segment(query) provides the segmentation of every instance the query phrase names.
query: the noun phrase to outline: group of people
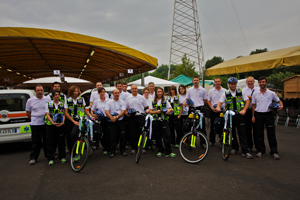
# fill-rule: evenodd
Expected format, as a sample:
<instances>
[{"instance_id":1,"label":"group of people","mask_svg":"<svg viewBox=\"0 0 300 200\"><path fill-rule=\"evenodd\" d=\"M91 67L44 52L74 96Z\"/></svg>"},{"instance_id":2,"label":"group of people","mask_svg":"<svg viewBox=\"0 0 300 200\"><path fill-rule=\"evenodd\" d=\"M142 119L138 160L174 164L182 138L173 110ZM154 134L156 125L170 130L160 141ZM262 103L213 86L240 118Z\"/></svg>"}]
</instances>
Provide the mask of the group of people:
<instances>
[{"instance_id":1,"label":"group of people","mask_svg":"<svg viewBox=\"0 0 300 200\"><path fill-rule=\"evenodd\" d=\"M266 149L264 141L264 126L266 126L271 155L274 159L279 160L273 115L268 105L274 101L280 104L279 110L284 107L277 95L266 87L267 81L266 77L260 77L258 81L259 87L254 87L254 77L247 77L247 87L242 90L236 87L238 80L233 77L228 79L228 90L221 87L221 79L217 77L214 81L214 88L207 94L206 89L199 85L199 76L194 76L193 81L193 86L187 90L184 85L180 85L178 89L174 86L169 87L168 95L165 95L163 88L157 87L151 81L143 91L143 95L139 95L137 85L131 85L131 93L127 92L127 83L118 82L110 97L106 92L100 81L96 85L97 91L92 93L90 97L90 113L86 106L85 100L80 96L81 92L77 86L71 86L68 90L68 99L60 90L60 85L57 81L53 83L52 92L47 96L43 95L44 91L42 85L37 85L35 89L36 95L28 100L26 106L27 115L31 121L32 143L29 165L35 164L39 156L41 147L43 147L45 156L50 165L54 165L54 156L57 146L59 159L62 163L66 162L65 140L67 144L67 148L71 152L79 133L79 122L78 117L87 117L102 122L94 124L94 136L95 148L99 148L99 142L103 148L103 154L113 158L116 154L118 144L120 153L123 157L128 155L126 151L130 145L131 149L130 154L136 154L139 136L145 124L145 118L142 114L151 114L153 118L152 142L155 142L158 150L157 156L173 157L177 156L172 151L172 146L178 149L179 143L185 132L189 132L190 128L188 114L191 106L205 114L204 105L207 104L210 109L210 126L209 145L213 146L216 141L216 134L222 134L217 130L214 122L222 109L237 111L237 115L233 116L233 142L231 154L237 154L241 145L242 155L249 159L253 158L251 152L254 147L257 151L256 157L261 158L265 153ZM63 116L60 122L55 122L54 117L58 112ZM201 130L206 136L205 118L203 118ZM187 99L192 100L193 105L187 104ZM201 144L202 148L206 148L205 144Z\"/></svg>"}]
</instances>

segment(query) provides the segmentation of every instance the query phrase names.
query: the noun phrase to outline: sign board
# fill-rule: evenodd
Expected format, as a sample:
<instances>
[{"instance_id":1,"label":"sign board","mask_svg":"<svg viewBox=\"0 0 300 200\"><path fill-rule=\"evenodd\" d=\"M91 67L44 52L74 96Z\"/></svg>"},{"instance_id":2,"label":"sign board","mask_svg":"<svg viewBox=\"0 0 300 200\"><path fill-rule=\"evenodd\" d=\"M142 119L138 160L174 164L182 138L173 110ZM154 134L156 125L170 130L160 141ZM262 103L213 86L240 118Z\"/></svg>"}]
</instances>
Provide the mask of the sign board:
<instances>
[{"instance_id":1,"label":"sign board","mask_svg":"<svg viewBox=\"0 0 300 200\"><path fill-rule=\"evenodd\" d=\"M121 77L124 77L124 73L119 73L120 78Z\"/></svg>"},{"instance_id":2,"label":"sign board","mask_svg":"<svg viewBox=\"0 0 300 200\"><path fill-rule=\"evenodd\" d=\"M128 69L128 74L132 74L133 73L133 69Z\"/></svg>"},{"instance_id":3,"label":"sign board","mask_svg":"<svg viewBox=\"0 0 300 200\"><path fill-rule=\"evenodd\" d=\"M60 70L53 70L54 75L60 75Z\"/></svg>"}]
</instances>

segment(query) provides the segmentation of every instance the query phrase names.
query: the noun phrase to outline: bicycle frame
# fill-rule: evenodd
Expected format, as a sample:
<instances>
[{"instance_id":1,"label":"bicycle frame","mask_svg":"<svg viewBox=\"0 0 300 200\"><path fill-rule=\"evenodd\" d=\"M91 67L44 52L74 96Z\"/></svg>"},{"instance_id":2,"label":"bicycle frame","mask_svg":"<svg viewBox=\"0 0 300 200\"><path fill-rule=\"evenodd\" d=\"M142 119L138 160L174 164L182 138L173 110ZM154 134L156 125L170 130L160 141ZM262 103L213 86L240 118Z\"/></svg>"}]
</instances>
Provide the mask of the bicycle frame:
<instances>
[{"instance_id":1,"label":"bicycle frame","mask_svg":"<svg viewBox=\"0 0 300 200\"><path fill-rule=\"evenodd\" d=\"M198 110L192 109L191 113L189 114L189 118L192 119L193 124L191 128L191 130L193 133L191 140L191 144L190 145L191 147L195 147L196 137L197 137L196 133L197 135L197 130L199 127L199 125L201 130L202 128L202 122L203 114L199 111L201 110ZM199 123L196 127L196 120L199 119Z\"/></svg>"}]
</instances>

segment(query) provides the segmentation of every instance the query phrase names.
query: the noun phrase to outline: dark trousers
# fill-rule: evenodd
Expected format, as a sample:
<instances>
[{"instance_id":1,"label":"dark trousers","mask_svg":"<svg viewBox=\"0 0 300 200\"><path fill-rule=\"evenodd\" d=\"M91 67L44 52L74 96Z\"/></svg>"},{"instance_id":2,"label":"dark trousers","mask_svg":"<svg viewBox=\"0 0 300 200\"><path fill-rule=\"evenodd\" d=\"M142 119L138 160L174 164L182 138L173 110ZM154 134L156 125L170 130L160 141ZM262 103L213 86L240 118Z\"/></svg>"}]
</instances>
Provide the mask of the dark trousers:
<instances>
[{"instance_id":1,"label":"dark trousers","mask_svg":"<svg viewBox=\"0 0 300 200\"><path fill-rule=\"evenodd\" d=\"M157 121L153 121L152 127L153 125L153 130L155 133L156 143L157 149L158 147L158 152L165 153L165 155L169 155L172 151L171 152L170 137L170 132L167 120L159 121L155 120ZM162 138L164 142L164 147L162 143L162 142Z\"/></svg>"},{"instance_id":2,"label":"dark trousers","mask_svg":"<svg viewBox=\"0 0 300 200\"><path fill-rule=\"evenodd\" d=\"M30 159L34 159L37 160L39 156L40 152L40 150L43 146L44 155L46 159L47 157L47 147L46 130L46 125L31 125L31 132L32 130L31 139L32 139L31 148Z\"/></svg>"},{"instance_id":3,"label":"dark trousers","mask_svg":"<svg viewBox=\"0 0 300 200\"><path fill-rule=\"evenodd\" d=\"M69 152L71 152L73 147L77 140L79 135L79 126L76 125L71 121L67 119L65 120L66 128L66 134L67 146L69 150Z\"/></svg>"},{"instance_id":4,"label":"dark trousers","mask_svg":"<svg viewBox=\"0 0 300 200\"><path fill-rule=\"evenodd\" d=\"M254 128L254 123L252 121L252 109L248 109L245 115L245 128L247 139L248 148L252 149L253 147L253 143L255 146L256 148L256 139L254 133L253 134ZM254 140L254 144L253 142Z\"/></svg>"},{"instance_id":5,"label":"dark trousers","mask_svg":"<svg viewBox=\"0 0 300 200\"><path fill-rule=\"evenodd\" d=\"M111 144L110 148L110 152L111 154L115 154L116 148L117 143L119 142L119 148L121 153L125 151L126 140L125 129L125 124L123 120L122 120L111 123L113 122L109 122L110 136L110 144Z\"/></svg>"},{"instance_id":6,"label":"dark trousers","mask_svg":"<svg viewBox=\"0 0 300 200\"><path fill-rule=\"evenodd\" d=\"M65 146L65 140L64 125L60 127L58 127L51 125L46 125L47 139L47 146L48 160L54 160L55 158L55 151L58 146L59 158L60 159L64 158L66 157Z\"/></svg>"},{"instance_id":7,"label":"dark trousers","mask_svg":"<svg viewBox=\"0 0 300 200\"><path fill-rule=\"evenodd\" d=\"M244 116L240 115L237 115L232 117L233 122L232 123L232 135L233 139L232 144L232 148L238 151L239 150L239 146L236 134L236 130L237 128L239 139L240 145L243 153L249 153L248 145L247 142L247 138L245 130L245 120Z\"/></svg>"},{"instance_id":8,"label":"dark trousers","mask_svg":"<svg viewBox=\"0 0 300 200\"><path fill-rule=\"evenodd\" d=\"M108 123L107 119L103 119L102 121L101 119L102 134L102 138L100 138L101 145L103 146L103 151L109 151L110 145L110 136L109 121Z\"/></svg>"},{"instance_id":9,"label":"dark trousers","mask_svg":"<svg viewBox=\"0 0 300 200\"><path fill-rule=\"evenodd\" d=\"M215 113L215 112L211 110L210 113L210 131L209 140L213 145L215 142L216 132L215 127L216 129L215 125L215 121L216 117L218 117L220 114L219 113Z\"/></svg>"},{"instance_id":10,"label":"dark trousers","mask_svg":"<svg viewBox=\"0 0 300 200\"><path fill-rule=\"evenodd\" d=\"M264 141L264 130L265 126L267 130L267 135L270 148L270 154L278 153L277 148L277 142L276 138L274 122L274 118L272 114L272 112L268 112L264 113L255 112L255 132L257 144L256 143L256 148L258 152L265 153L266 149Z\"/></svg>"},{"instance_id":11,"label":"dark trousers","mask_svg":"<svg viewBox=\"0 0 300 200\"><path fill-rule=\"evenodd\" d=\"M178 120L178 116L171 115L169 118L170 137L171 139L170 143L173 145L175 144L179 144L182 137L183 136L181 123L180 120L179 118ZM177 137L175 137L175 131L176 129L176 133Z\"/></svg>"},{"instance_id":12,"label":"dark trousers","mask_svg":"<svg viewBox=\"0 0 300 200\"><path fill-rule=\"evenodd\" d=\"M139 137L145 124L145 118L142 116L132 116L129 118L130 134L130 141L131 149L133 150L137 150L137 148Z\"/></svg>"}]
</instances>

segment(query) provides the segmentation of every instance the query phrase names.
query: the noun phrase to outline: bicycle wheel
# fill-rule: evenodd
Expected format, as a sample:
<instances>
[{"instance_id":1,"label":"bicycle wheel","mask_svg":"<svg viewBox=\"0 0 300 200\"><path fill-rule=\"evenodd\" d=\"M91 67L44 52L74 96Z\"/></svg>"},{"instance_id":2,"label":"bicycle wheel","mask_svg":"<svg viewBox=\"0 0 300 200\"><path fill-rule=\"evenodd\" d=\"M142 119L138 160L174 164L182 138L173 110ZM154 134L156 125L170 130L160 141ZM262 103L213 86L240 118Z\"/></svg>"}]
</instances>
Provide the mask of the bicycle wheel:
<instances>
[{"instance_id":1,"label":"bicycle wheel","mask_svg":"<svg viewBox=\"0 0 300 200\"><path fill-rule=\"evenodd\" d=\"M90 145L87 139L87 138L83 137L85 138L78 139L74 145L72 149L71 156L71 166L73 171L78 172L82 170L85 166L87 162L87 160L90 154L91 148L90 150Z\"/></svg>"},{"instance_id":2,"label":"bicycle wheel","mask_svg":"<svg viewBox=\"0 0 300 200\"><path fill-rule=\"evenodd\" d=\"M144 148L146 132L144 130L141 135L140 133L140 135L138 145L136 156L136 163L138 163L142 154L143 148Z\"/></svg>"},{"instance_id":3,"label":"bicycle wheel","mask_svg":"<svg viewBox=\"0 0 300 200\"><path fill-rule=\"evenodd\" d=\"M207 139L205 135L201 132L198 131L194 133L190 132L184 135L180 142L179 147L179 151L181 156L186 162L191 163L193 164L198 163L205 159L207 155L209 148L209 144Z\"/></svg>"},{"instance_id":4,"label":"bicycle wheel","mask_svg":"<svg viewBox=\"0 0 300 200\"><path fill-rule=\"evenodd\" d=\"M223 131L223 135L221 143L222 149L222 157L224 161L228 160L228 157L229 159L232 143L232 132L231 128L227 128L229 129L225 131Z\"/></svg>"}]
</instances>

